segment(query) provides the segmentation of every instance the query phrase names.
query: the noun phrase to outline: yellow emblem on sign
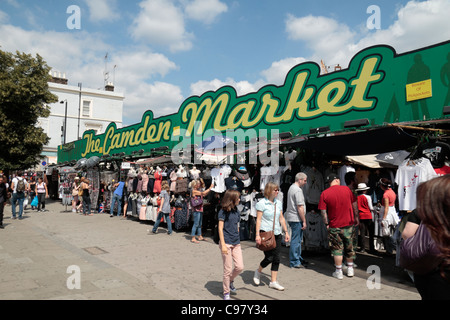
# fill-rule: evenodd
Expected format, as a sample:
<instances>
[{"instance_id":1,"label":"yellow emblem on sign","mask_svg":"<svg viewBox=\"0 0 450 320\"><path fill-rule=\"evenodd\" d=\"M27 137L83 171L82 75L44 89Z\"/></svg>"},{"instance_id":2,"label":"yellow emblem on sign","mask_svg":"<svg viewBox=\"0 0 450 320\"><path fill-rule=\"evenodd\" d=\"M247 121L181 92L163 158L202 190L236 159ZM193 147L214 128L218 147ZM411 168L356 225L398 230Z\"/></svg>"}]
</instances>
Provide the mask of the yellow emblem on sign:
<instances>
[{"instance_id":1,"label":"yellow emblem on sign","mask_svg":"<svg viewBox=\"0 0 450 320\"><path fill-rule=\"evenodd\" d=\"M409 84L406 85L406 99L408 102L422 99L432 97L432 90L431 79L427 79L429 80L426 80Z\"/></svg>"}]
</instances>

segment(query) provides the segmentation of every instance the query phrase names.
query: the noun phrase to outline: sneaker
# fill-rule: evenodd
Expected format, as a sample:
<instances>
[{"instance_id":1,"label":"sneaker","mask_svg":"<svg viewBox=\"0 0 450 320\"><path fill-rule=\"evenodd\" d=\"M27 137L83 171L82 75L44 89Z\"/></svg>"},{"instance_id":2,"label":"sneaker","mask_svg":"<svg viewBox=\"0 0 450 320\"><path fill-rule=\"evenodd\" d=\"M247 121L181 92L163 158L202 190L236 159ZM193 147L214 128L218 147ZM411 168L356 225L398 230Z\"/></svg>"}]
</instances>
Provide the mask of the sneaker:
<instances>
[{"instance_id":1,"label":"sneaker","mask_svg":"<svg viewBox=\"0 0 450 320\"><path fill-rule=\"evenodd\" d=\"M270 288L271 288L275 289L279 291L283 291L284 290L284 286L283 288L278 282L270 282L269 287Z\"/></svg>"},{"instance_id":2,"label":"sneaker","mask_svg":"<svg viewBox=\"0 0 450 320\"><path fill-rule=\"evenodd\" d=\"M259 284L260 286L260 274L261 276L260 271L259 273L257 269L254 274L253 280L254 284L258 286Z\"/></svg>"},{"instance_id":3,"label":"sneaker","mask_svg":"<svg viewBox=\"0 0 450 320\"><path fill-rule=\"evenodd\" d=\"M237 290L234 285L234 282L230 282L230 290L232 293L236 293L237 291Z\"/></svg>"},{"instance_id":4,"label":"sneaker","mask_svg":"<svg viewBox=\"0 0 450 320\"><path fill-rule=\"evenodd\" d=\"M349 277L353 277L354 275L354 268L352 267L350 268L348 268L347 272L347 276Z\"/></svg>"},{"instance_id":5,"label":"sneaker","mask_svg":"<svg viewBox=\"0 0 450 320\"><path fill-rule=\"evenodd\" d=\"M230 295L229 293L225 294L224 295L224 300L231 300Z\"/></svg>"},{"instance_id":6,"label":"sneaker","mask_svg":"<svg viewBox=\"0 0 450 320\"><path fill-rule=\"evenodd\" d=\"M340 280L344 279L343 278L343 274L342 270L338 271L333 272L332 276Z\"/></svg>"}]
</instances>

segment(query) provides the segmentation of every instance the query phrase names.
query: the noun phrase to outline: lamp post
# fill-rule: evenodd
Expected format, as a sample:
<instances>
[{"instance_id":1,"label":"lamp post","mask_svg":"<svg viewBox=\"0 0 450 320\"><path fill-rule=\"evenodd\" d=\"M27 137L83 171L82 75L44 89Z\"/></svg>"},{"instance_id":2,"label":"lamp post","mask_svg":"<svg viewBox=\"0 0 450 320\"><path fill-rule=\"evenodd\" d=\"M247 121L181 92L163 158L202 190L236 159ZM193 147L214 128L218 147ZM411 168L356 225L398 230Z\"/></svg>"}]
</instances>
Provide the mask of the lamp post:
<instances>
[{"instance_id":1,"label":"lamp post","mask_svg":"<svg viewBox=\"0 0 450 320\"><path fill-rule=\"evenodd\" d=\"M64 139L63 140L63 144L66 144L66 136L67 120L67 99L64 100L59 102L62 104L65 102L65 109L64 124L64 128L63 135Z\"/></svg>"}]
</instances>

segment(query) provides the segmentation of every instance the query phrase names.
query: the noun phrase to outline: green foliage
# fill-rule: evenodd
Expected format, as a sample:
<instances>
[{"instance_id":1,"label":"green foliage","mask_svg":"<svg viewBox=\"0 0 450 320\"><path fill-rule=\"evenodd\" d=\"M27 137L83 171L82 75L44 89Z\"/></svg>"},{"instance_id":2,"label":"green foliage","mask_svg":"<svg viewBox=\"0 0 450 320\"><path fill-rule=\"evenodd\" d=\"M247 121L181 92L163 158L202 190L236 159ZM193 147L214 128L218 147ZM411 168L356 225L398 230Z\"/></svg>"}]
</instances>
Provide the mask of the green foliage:
<instances>
[{"instance_id":1,"label":"green foliage","mask_svg":"<svg viewBox=\"0 0 450 320\"><path fill-rule=\"evenodd\" d=\"M57 97L48 90L48 82L51 78L49 74L50 68L41 56L32 57L31 55L17 52L14 54L0 50L0 144L1 148L0 157L0 169L7 170L27 169L37 164L44 145L48 143L49 138L42 129L37 127L38 118L47 118L50 114L49 103L57 102Z\"/></svg>"}]
</instances>

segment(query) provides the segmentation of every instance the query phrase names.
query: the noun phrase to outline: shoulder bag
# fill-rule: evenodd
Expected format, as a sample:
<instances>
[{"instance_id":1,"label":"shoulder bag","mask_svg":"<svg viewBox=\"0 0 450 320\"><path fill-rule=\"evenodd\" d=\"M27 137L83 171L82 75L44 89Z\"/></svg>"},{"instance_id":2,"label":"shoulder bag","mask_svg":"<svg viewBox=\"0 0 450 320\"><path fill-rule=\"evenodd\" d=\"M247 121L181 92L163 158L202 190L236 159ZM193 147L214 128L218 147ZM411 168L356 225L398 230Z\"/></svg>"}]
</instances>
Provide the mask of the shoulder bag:
<instances>
[{"instance_id":1,"label":"shoulder bag","mask_svg":"<svg viewBox=\"0 0 450 320\"><path fill-rule=\"evenodd\" d=\"M276 248L276 241L274 231L275 227L276 213L276 203L275 205L275 209L273 221L273 227L272 231L266 231L260 232L261 244L257 244L257 248L261 250L262 251L268 251L272 250Z\"/></svg>"},{"instance_id":2,"label":"shoulder bag","mask_svg":"<svg viewBox=\"0 0 450 320\"><path fill-rule=\"evenodd\" d=\"M422 222L414 236L402 241L400 245L400 252L399 263L400 267L404 268L412 272L419 274L425 274L432 271L439 266L442 261L440 254L442 254L431 236L427 227Z\"/></svg>"}]
</instances>

